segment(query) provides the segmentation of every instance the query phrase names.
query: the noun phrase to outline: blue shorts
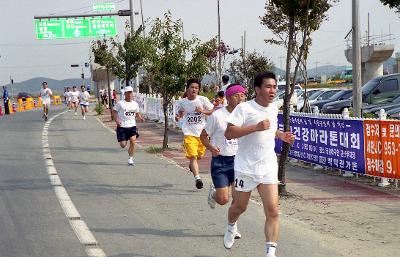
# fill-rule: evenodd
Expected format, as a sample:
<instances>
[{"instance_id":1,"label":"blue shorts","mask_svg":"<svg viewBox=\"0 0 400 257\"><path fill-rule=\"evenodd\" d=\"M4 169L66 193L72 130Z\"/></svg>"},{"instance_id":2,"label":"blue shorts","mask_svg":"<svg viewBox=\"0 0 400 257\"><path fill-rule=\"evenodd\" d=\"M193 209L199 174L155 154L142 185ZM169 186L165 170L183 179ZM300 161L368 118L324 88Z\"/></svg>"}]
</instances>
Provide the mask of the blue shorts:
<instances>
[{"instance_id":1,"label":"blue shorts","mask_svg":"<svg viewBox=\"0 0 400 257\"><path fill-rule=\"evenodd\" d=\"M234 156L225 156L219 155L216 157L212 157L211 166L211 174L212 178L215 188L221 188L228 187L233 183L234 179Z\"/></svg>"},{"instance_id":2,"label":"blue shorts","mask_svg":"<svg viewBox=\"0 0 400 257\"><path fill-rule=\"evenodd\" d=\"M139 136L136 126L128 128L122 127L117 127L116 134L117 134L117 138L118 142L125 141L129 141L131 137L136 136L137 139Z\"/></svg>"},{"instance_id":3,"label":"blue shorts","mask_svg":"<svg viewBox=\"0 0 400 257\"><path fill-rule=\"evenodd\" d=\"M88 107L90 105L86 103L80 103L80 106L83 107Z\"/></svg>"}]
</instances>

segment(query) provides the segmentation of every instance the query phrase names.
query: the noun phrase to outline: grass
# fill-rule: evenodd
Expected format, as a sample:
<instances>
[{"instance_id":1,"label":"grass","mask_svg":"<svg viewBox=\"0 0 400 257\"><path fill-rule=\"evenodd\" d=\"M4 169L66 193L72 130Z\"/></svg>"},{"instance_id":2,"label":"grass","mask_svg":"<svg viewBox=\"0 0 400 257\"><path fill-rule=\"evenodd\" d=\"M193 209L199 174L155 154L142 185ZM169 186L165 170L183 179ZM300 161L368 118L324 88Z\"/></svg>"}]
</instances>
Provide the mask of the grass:
<instances>
[{"instance_id":1,"label":"grass","mask_svg":"<svg viewBox=\"0 0 400 257\"><path fill-rule=\"evenodd\" d=\"M100 103L98 103L95 108L95 110L97 114L98 115L102 115L104 111L104 106Z\"/></svg>"},{"instance_id":2,"label":"grass","mask_svg":"<svg viewBox=\"0 0 400 257\"><path fill-rule=\"evenodd\" d=\"M162 147L152 145L150 146L145 150L147 153L156 154L163 152L163 151Z\"/></svg>"}]
</instances>

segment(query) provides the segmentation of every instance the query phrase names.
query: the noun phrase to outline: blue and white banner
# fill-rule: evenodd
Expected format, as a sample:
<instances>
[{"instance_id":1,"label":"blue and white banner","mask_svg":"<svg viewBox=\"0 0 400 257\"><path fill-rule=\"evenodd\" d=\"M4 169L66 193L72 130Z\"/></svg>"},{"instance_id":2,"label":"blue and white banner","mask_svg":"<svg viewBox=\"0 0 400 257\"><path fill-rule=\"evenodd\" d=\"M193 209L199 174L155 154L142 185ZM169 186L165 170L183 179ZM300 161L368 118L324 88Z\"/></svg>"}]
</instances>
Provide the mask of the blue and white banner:
<instances>
[{"instance_id":1,"label":"blue and white banner","mask_svg":"<svg viewBox=\"0 0 400 257\"><path fill-rule=\"evenodd\" d=\"M296 139L289 153L290 157L304 161L330 167L336 168L342 170L365 174L364 142L363 121L359 120L330 119L320 117L316 118L310 117L290 115L291 132L295 135ZM282 147L282 141L276 140L275 152L280 155ZM278 114L278 128L283 131L283 114Z\"/></svg>"}]
</instances>

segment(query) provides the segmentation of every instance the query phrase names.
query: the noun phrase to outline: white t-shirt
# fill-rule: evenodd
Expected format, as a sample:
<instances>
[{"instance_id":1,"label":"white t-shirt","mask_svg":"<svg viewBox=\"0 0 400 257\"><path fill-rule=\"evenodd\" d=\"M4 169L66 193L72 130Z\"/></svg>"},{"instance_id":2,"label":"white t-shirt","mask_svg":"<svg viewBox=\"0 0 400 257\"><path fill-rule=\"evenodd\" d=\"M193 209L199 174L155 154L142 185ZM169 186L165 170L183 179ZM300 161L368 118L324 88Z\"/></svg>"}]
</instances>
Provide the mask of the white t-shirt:
<instances>
[{"instance_id":1,"label":"white t-shirt","mask_svg":"<svg viewBox=\"0 0 400 257\"><path fill-rule=\"evenodd\" d=\"M128 128L136 126L136 118L135 120L136 115L139 111L139 107L138 103L134 101L128 102L124 100L120 100L114 107L113 109L117 112L119 117L121 121L121 127Z\"/></svg>"},{"instance_id":2,"label":"white t-shirt","mask_svg":"<svg viewBox=\"0 0 400 257\"><path fill-rule=\"evenodd\" d=\"M184 98L178 101L178 111L183 111L184 115L182 125L182 130L185 135L189 135L197 137L200 137L201 132L206 124L205 115L201 113L196 112L195 109L200 106L204 110L210 110L214 108L210 101L206 97L202 96L196 96L195 100L191 100Z\"/></svg>"},{"instance_id":3,"label":"white t-shirt","mask_svg":"<svg viewBox=\"0 0 400 257\"><path fill-rule=\"evenodd\" d=\"M221 90L219 91L224 91L225 94L227 87L231 84L229 83L225 85L223 85L221 86Z\"/></svg>"},{"instance_id":4,"label":"white t-shirt","mask_svg":"<svg viewBox=\"0 0 400 257\"><path fill-rule=\"evenodd\" d=\"M80 92L79 95L80 103L83 104L88 105L89 103L90 94L86 91L82 92Z\"/></svg>"},{"instance_id":5,"label":"white t-shirt","mask_svg":"<svg viewBox=\"0 0 400 257\"><path fill-rule=\"evenodd\" d=\"M49 102L50 100L50 94L52 94L51 88L50 90L49 88L43 89L43 87L40 91L40 95L42 99L43 102Z\"/></svg>"},{"instance_id":6,"label":"white t-shirt","mask_svg":"<svg viewBox=\"0 0 400 257\"><path fill-rule=\"evenodd\" d=\"M226 107L219 109L215 111L208 117L206 125L204 129L211 138L210 143L214 146L220 148L220 155L227 156L232 156L236 155L238 148L238 144L237 139L233 139L229 140L225 138L224 134L226 130L227 126L227 119L230 114L226 108Z\"/></svg>"},{"instance_id":7,"label":"white t-shirt","mask_svg":"<svg viewBox=\"0 0 400 257\"><path fill-rule=\"evenodd\" d=\"M267 118L270 122L270 128L267 130L254 132L238 139L238 151L235 157L234 170L246 174L258 176L263 176L270 172L277 172L278 169L276 152L274 152L275 142L275 136L278 124L277 120L278 110L276 105L270 103L268 107L264 107L256 103L254 100L242 103L237 106L226 121L236 126L247 126L254 125Z\"/></svg>"},{"instance_id":8,"label":"white t-shirt","mask_svg":"<svg viewBox=\"0 0 400 257\"><path fill-rule=\"evenodd\" d=\"M70 94L70 101L73 102L78 102L78 99L80 92L76 91L71 91Z\"/></svg>"},{"instance_id":9,"label":"white t-shirt","mask_svg":"<svg viewBox=\"0 0 400 257\"><path fill-rule=\"evenodd\" d=\"M66 91L64 94L65 98L66 96L66 101L69 102L70 102L71 98L70 93L70 91Z\"/></svg>"}]
</instances>

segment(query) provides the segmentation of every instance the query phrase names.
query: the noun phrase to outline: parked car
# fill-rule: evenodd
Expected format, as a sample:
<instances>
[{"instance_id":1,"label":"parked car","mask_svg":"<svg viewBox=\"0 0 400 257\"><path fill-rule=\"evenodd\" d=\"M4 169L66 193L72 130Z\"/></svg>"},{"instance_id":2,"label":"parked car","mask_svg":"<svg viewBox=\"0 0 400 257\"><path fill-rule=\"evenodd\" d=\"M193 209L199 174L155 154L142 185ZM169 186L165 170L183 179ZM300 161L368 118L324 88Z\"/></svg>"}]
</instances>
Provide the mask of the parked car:
<instances>
[{"instance_id":1,"label":"parked car","mask_svg":"<svg viewBox=\"0 0 400 257\"><path fill-rule=\"evenodd\" d=\"M278 108L279 109L283 106L284 96L285 91L280 91L279 94L278 93L276 97L275 97L273 102ZM297 99L295 98L299 99L297 98L302 94L303 94L302 90L295 90L294 95L295 93L297 97L294 98Z\"/></svg>"},{"instance_id":2,"label":"parked car","mask_svg":"<svg viewBox=\"0 0 400 257\"><path fill-rule=\"evenodd\" d=\"M362 111L363 114L368 113L375 113L380 111L380 109L384 109L386 112L390 110L395 108L400 107L400 95L397 96L391 99L387 99L389 100L387 101L376 104L367 105L363 106Z\"/></svg>"},{"instance_id":3,"label":"parked car","mask_svg":"<svg viewBox=\"0 0 400 257\"><path fill-rule=\"evenodd\" d=\"M279 91L283 91L285 90L286 82L287 81L278 81L277 84L277 90ZM298 84L293 85L295 86L295 90L297 91L298 90L303 90L301 86Z\"/></svg>"},{"instance_id":4,"label":"parked car","mask_svg":"<svg viewBox=\"0 0 400 257\"><path fill-rule=\"evenodd\" d=\"M19 94L18 92L17 99L22 99L22 101L26 101L27 98L32 98L30 94L26 92L20 92Z\"/></svg>"},{"instance_id":5,"label":"parked car","mask_svg":"<svg viewBox=\"0 0 400 257\"><path fill-rule=\"evenodd\" d=\"M400 77L400 73L396 73L377 77L367 82L362 88L362 103L364 107L368 105L374 104L378 104L382 103L387 102L396 97L400 94L400 89L399 85ZM348 100L345 100L329 103L323 106L323 113L341 113L344 108L350 108L352 105L352 99Z\"/></svg>"},{"instance_id":6,"label":"parked car","mask_svg":"<svg viewBox=\"0 0 400 257\"><path fill-rule=\"evenodd\" d=\"M327 99L317 101L311 104L310 105L311 109L313 109L316 107L314 106L318 107L319 110L322 110L323 106L328 103L340 100L344 100L348 99L352 97L352 91L351 89L347 89L345 90L341 90L337 92L333 95Z\"/></svg>"},{"instance_id":7,"label":"parked car","mask_svg":"<svg viewBox=\"0 0 400 257\"><path fill-rule=\"evenodd\" d=\"M310 105L318 101L330 99L329 98L338 92L342 90L338 89L322 89L320 92L313 94L308 98L308 101ZM303 111L303 106L300 109L299 107L297 108L301 111ZM304 104L304 100L303 99L303 103L302 106Z\"/></svg>"},{"instance_id":8,"label":"parked car","mask_svg":"<svg viewBox=\"0 0 400 257\"><path fill-rule=\"evenodd\" d=\"M300 110L301 110L304 104L304 98L306 94L309 100L310 98L310 97L316 94L318 97L322 92L322 90L320 89L308 89L305 93L305 90L303 93L298 99L297 109Z\"/></svg>"}]
</instances>

